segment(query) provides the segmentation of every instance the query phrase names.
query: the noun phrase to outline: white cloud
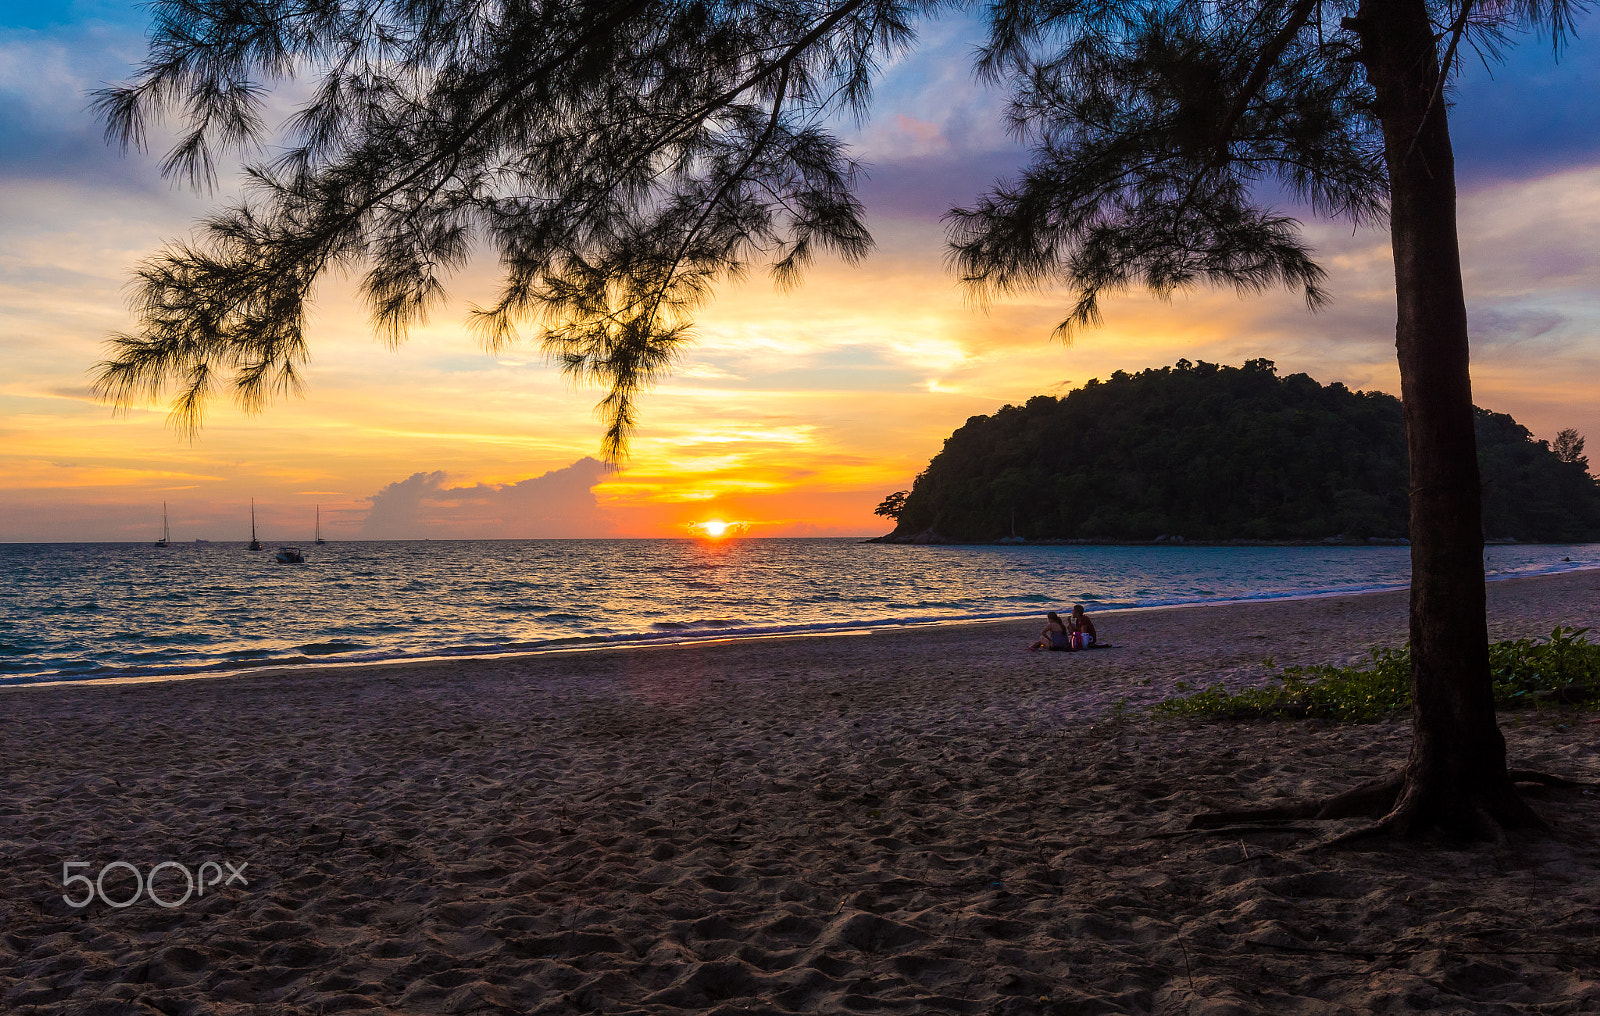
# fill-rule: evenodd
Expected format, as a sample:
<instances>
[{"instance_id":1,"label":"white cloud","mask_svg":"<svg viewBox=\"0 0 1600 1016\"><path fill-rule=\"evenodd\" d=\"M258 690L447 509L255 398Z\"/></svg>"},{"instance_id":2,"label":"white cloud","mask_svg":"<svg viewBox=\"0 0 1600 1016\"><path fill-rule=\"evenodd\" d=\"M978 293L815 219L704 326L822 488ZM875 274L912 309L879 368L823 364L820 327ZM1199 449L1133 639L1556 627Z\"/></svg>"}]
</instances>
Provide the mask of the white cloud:
<instances>
[{"instance_id":1,"label":"white cloud","mask_svg":"<svg viewBox=\"0 0 1600 1016\"><path fill-rule=\"evenodd\" d=\"M370 498L372 507L361 533L364 539L410 539L428 536L459 538L574 538L607 536L613 527L598 503L592 489L609 475L604 463L587 456L569 466L511 484L486 484L446 487L447 474L443 471L417 472L406 479L391 483Z\"/></svg>"}]
</instances>

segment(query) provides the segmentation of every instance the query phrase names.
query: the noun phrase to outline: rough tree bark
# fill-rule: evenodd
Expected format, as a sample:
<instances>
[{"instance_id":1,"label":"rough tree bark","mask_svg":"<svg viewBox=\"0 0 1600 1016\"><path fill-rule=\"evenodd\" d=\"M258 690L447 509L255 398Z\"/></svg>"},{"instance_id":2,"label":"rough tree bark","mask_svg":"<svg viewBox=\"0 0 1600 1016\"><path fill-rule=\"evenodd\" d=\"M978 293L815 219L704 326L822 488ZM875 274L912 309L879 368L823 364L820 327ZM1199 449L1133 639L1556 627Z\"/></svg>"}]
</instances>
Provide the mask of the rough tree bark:
<instances>
[{"instance_id":1,"label":"rough tree bark","mask_svg":"<svg viewBox=\"0 0 1600 1016\"><path fill-rule=\"evenodd\" d=\"M1412 749L1400 775L1366 784L1330 799L1297 802L1275 808L1201 814L1192 821L1191 828L1218 828L1242 821L1369 816L1380 822L1333 842L1384 832L1410 837L1435 828L1458 838L1498 838L1508 829L1545 827L1516 791L1516 781L1568 787L1581 785L1542 773L1507 769L1506 745L1496 721L1488 656L1480 482L1469 371L1469 344L1457 231L1454 162L1441 90L1438 45L1425 0L1362 0L1355 17L1344 22L1361 40L1361 54L1384 134L1391 202L1390 227L1397 296L1396 342L1410 467Z\"/></svg>"},{"instance_id":2,"label":"rough tree bark","mask_svg":"<svg viewBox=\"0 0 1600 1016\"><path fill-rule=\"evenodd\" d=\"M1440 68L1436 39L1424 0L1363 0L1353 22L1384 134L1391 195L1391 235L1397 294L1396 343L1410 465L1410 530L1412 565L1410 619L1413 744L1397 799L1384 824L1403 836L1431 827L1466 836L1496 835L1499 829L1541 825L1516 792L1507 769L1505 742L1496 722L1488 662L1480 482L1469 371L1468 334L1456 223L1455 173L1445 103L1438 87Z\"/></svg>"}]
</instances>

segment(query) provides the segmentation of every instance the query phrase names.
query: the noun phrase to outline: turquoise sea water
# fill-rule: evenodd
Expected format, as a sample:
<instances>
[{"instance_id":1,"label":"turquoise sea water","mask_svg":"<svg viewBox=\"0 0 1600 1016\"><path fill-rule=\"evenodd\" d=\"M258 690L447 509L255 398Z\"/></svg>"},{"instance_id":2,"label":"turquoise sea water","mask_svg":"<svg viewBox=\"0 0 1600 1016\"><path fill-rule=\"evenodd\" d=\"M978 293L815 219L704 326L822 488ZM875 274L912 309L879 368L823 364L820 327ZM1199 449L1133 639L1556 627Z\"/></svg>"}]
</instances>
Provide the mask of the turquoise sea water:
<instances>
[{"instance_id":1,"label":"turquoise sea water","mask_svg":"<svg viewBox=\"0 0 1600 1016\"><path fill-rule=\"evenodd\" d=\"M909 546L865 544L853 539L745 539L724 541L650 540L343 542L304 547L305 565L285 565L236 543L0 545L0 683L171 674L295 663L510 653L563 648L1026 616L1081 601L1091 609L1294 596L1400 587L1409 579L1409 553L1406 547L1307 547ZM1600 566L1600 544L1489 547L1484 561L1490 578Z\"/></svg>"}]
</instances>

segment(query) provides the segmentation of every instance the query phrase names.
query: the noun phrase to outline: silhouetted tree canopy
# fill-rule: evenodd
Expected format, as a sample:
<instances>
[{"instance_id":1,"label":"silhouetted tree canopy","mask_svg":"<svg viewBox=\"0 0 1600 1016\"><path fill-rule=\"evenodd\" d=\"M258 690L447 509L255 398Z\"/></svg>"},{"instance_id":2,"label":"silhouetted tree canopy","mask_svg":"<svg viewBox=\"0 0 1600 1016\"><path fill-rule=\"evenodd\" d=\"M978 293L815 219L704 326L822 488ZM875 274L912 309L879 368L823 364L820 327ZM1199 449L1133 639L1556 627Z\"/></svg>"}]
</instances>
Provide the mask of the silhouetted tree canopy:
<instances>
[{"instance_id":1,"label":"silhouetted tree canopy","mask_svg":"<svg viewBox=\"0 0 1600 1016\"><path fill-rule=\"evenodd\" d=\"M875 70L910 47L919 20L972 6L960 0L533 0L154 0L148 55L131 82L99 91L97 105L113 143L143 148L152 121L174 119L180 131L162 172L209 187L221 157L274 147L276 156L248 167L249 191L138 268L132 302L139 326L113 338L95 387L118 406L173 391L174 420L192 432L212 396L228 390L250 410L303 386L307 311L328 273L356 273L378 335L396 345L443 302L447 280L480 248L500 258L504 281L498 298L469 319L491 349L531 334L567 373L604 385L605 454L618 459L637 420L637 395L670 370L713 288L763 262L779 285L793 284L819 250L858 261L872 246L853 190L858 168L832 130L841 116L866 116ZM1099 295L1139 283L1163 294L1201 282L1255 290L1286 283L1319 305L1323 277L1293 218L1271 211L1256 192L1295 194L1320 214L1379 222L1388 203L1381 140L1353 29L1337 20L1359 6L1347 0L1256 0L1246 3L1003 0L988 7L988 38L978 52L978 73L1013 88L1012 126L1035 146L1035 165L970 208L952 212L952 253L966 283L979 295L1062 282L1075 299L1065 327L1097 320ZM1511 32L1538 26L1561 38L1579 5L1566 0L1505 0L1433 7L1440 25L1493 53ZM304 99L284 124L267 123L267 94L294 78Z\"/></svg>"},{"instance_id":2,"label":"silhouetted tree canopy","mask_svg":"<svg viewBox=\"0 0 1600 1016\"><path fill-rule=\"evenodd\" d=\"M1553 449L1557 455L1563 462L1579 464L1582 468L1587 469L1587 459L1584 455L1585 439L1576 429L1568 428L1559 432L1553 443Z\"/></svg>"},{"instance_id":3,"label":"silhouetted tree canopy","mask_svg":"<svg viewBox=\"0 0 1600 1016\"><path fill-rule=\"evenodd\" d=\"M218 155L270 140L263 93L293 76L309 83L306 100L282 128L279 155L249 168L250 194L205 219L194 242L176 242L138 268L133 300L139 329L114 337L97 389L120 404L176 388L174 418L191 429L219 386L251 408L301 385L307 310L329 272L356 272L378 333L396 344L442 302L447 279L481 246L498 255L505 279L496 302L473 311L472 323L490 348L514 342L527 324L564 371L610 389L601 407L608 458L623 454L640 391L669 370L689 333L692 313L715 287L764 262L778 285L792 285L819 250L858 261L871 245L852 186L857 167L827 125L841 113L864 114L877 62L897 55L911 39L910 21L937 4L923 0L752 2L545 0L155 0L149 56L132 83L99 92L98 103L113 142L143 146L149 120L175 114L184 129L162 169L197 184L209 184Z\"/></svg>"},{"instance_id":4,"label":"silhouetted tree canopy","mask_svg":"<svg viewBox=\"0 0 1600 1016\"><path fill-rule=\"evenodd\" d=\"M975 416L951 435L903 499L894 533L909 536L931 529L952 540L990 540L1011 534L1013 508L1017 533L1027 538L1142 540L1170 534L1192 540L1405 537L1408 521L1406 449L1401 404L1390 395L1320 384L1303 373L1279 378L1271 361L1260 359L1235 367L1190 362L1093 381L1061 398L1041 395L988 416ZM1483 475L1484 528L1488 537L1557 543L1600 539L1600 485L1577 464L1563 459L1509 416L1478 409L1476 430Z\"/></svg>"},{"instance_id":5,"label":"silhouetted tree canopy","mask_svg":"<svg viewBox=\"0 0 1600 1016\"><path fill-rule=\"evenodd\" d=\"M896 491L886 496L884 500L874 509L874 514L885 517L896 519L904 508L909 491Z\"/></svg>"}]
</instances>

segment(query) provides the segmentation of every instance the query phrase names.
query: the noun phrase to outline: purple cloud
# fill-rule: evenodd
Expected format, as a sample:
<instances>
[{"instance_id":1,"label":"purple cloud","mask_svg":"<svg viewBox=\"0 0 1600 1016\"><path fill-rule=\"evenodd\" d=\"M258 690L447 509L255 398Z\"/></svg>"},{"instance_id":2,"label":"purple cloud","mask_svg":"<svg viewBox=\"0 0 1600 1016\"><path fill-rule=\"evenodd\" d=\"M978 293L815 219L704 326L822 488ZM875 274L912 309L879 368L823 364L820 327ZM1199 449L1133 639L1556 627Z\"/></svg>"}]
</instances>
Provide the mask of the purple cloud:
<instances>
[{"instance_id":1,"label":"purple cloud","mask_svg":"<svg viewBox=\"0 0 1600 1016\"><path fill-rule=\"evenodd\" d=\"M592 491L609 473L604 464L588 456L568 466L508 485L480 484L447 488L444 471L416 472L406 479L389 484L371 497L372 508L361 532L364 539L412 539L426 536L464 538L577 538L609 535L611 524Z\"/></svg>"}]
</instances>

